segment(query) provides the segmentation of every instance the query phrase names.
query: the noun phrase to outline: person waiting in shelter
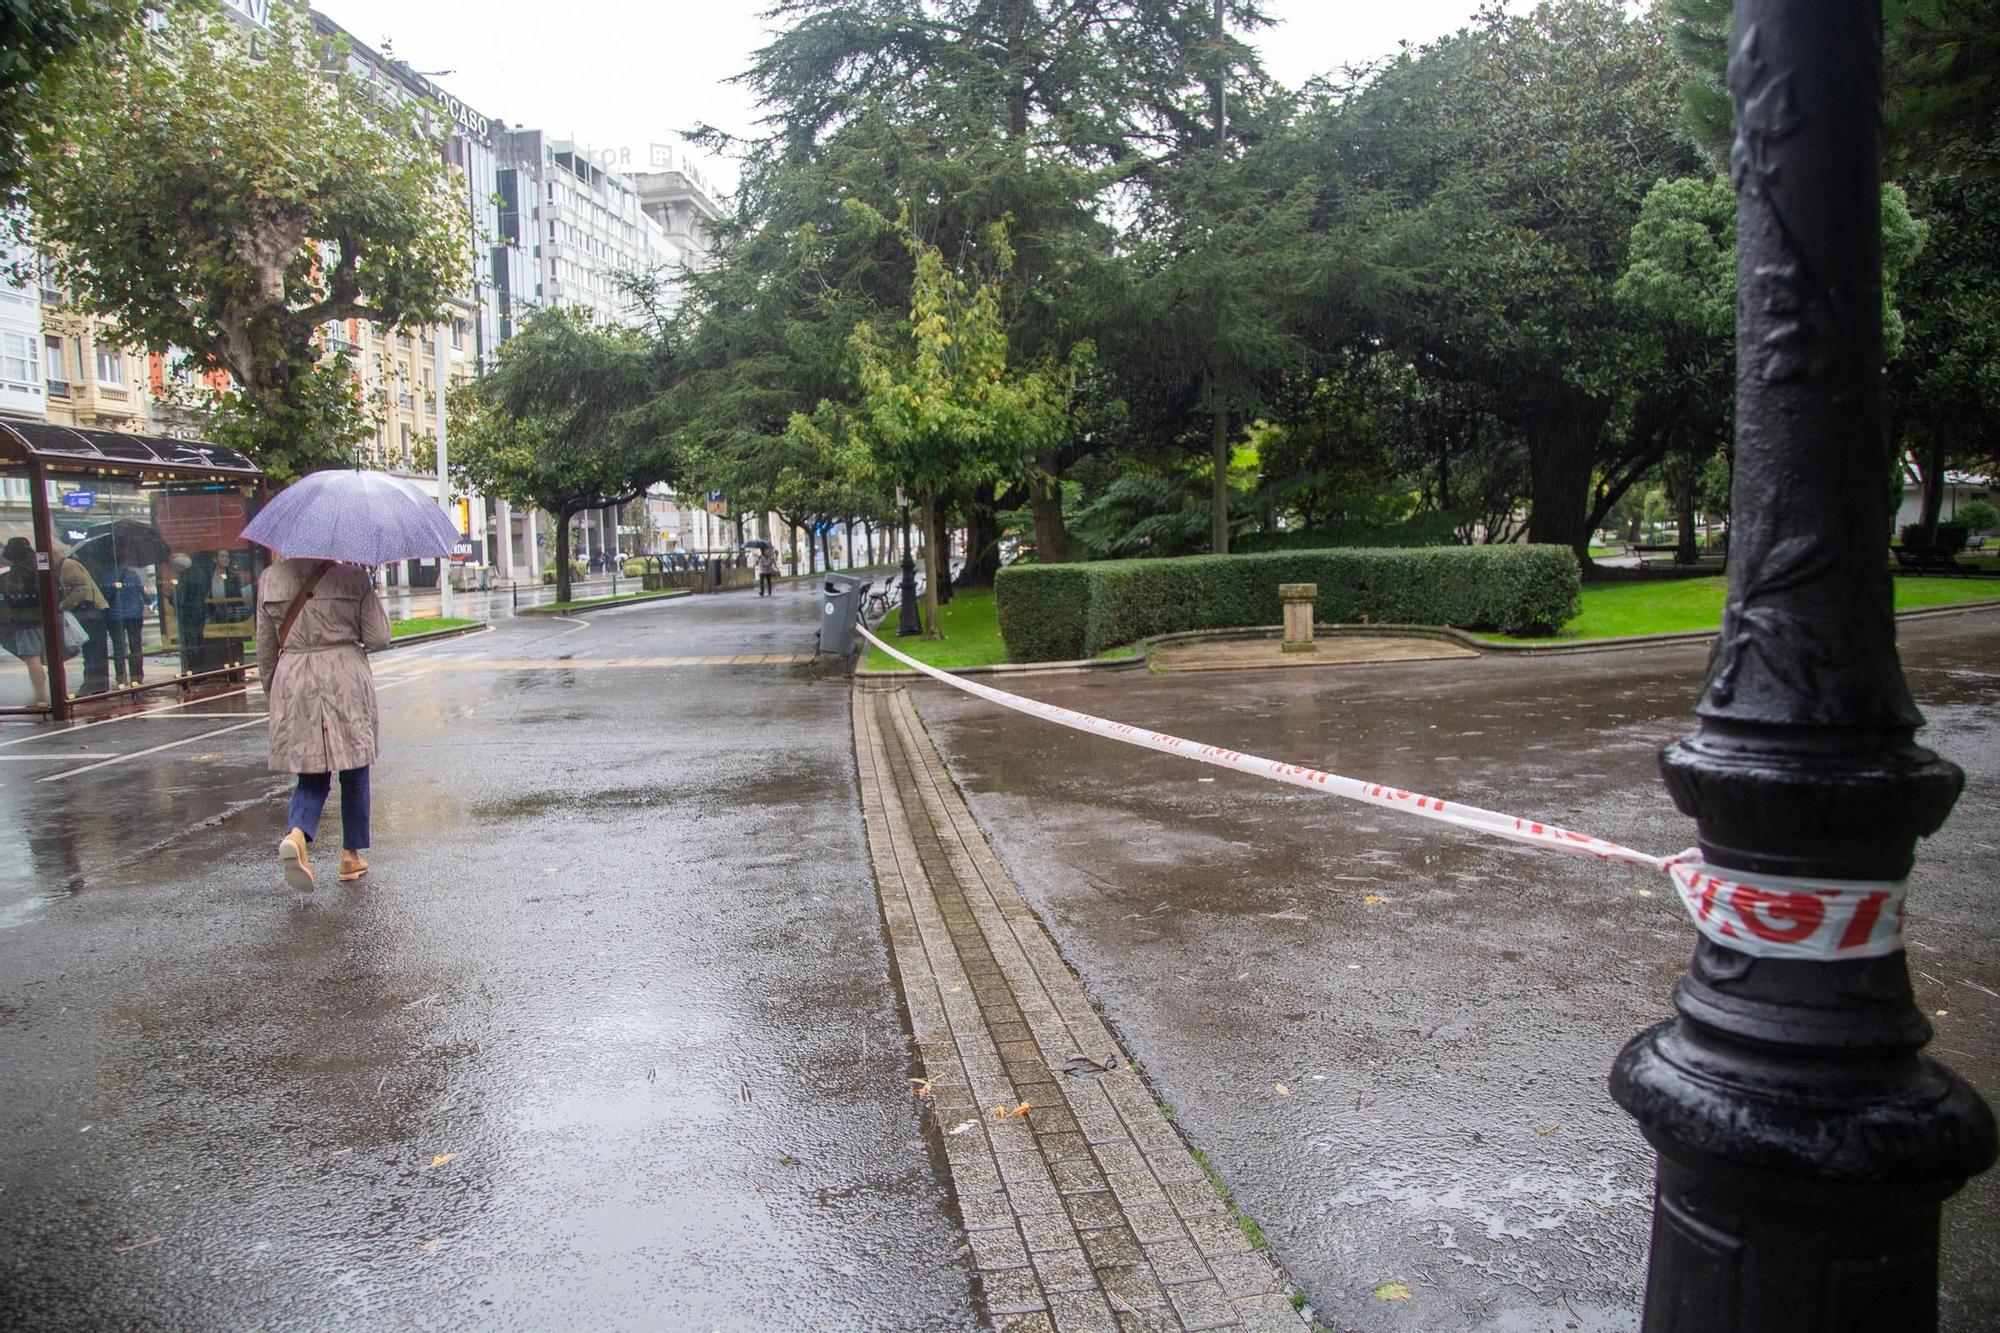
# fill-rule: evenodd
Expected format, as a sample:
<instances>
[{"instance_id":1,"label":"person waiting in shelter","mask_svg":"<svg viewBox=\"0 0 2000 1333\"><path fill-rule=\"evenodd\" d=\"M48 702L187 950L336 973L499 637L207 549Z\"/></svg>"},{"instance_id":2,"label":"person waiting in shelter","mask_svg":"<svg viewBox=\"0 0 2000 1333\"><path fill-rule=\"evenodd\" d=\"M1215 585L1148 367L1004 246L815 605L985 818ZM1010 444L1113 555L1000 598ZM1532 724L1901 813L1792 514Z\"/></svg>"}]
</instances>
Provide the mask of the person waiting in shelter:
<instances>
[{"instance_id":1,"label":"person waiting in shelter","mask_svg":"<svg viewBox=\"0 0 2000 1333\"><path fill-rule=\"evenodd\" d=\"M103 576L98 585L108 601L105 616L109 655L119 687L144 684L143 643L146 613L150 599L141 571L118 563Z\"/></svg>"},{"instance_id":2,"label":"person waiting in shelter","mask_svg":"<svg viewBox=\"0 0 2000 1333\"><path fill-rule=\"evenodd\" d=\"M82 675L77 689L72 691L72 697L105 693L110 690L106 612L109 604L89 570L71 555L65 553L58 568L58 593L60 609L75 615L84 632Z\"/></svg>"},{"instance_id":3,"label":"person waiting in shelter","mask_svg":"<svg viewBox=\"0 0 2000 1333\"><path fill-rule=\"evenodd\" d=\"M5 567L0 569L0 646L21 660L27 669L31 690L30 707L45 707L49 702L39 581L32 544L24 537L16 536L7 541L4 550Z\"/></svg>"}]
</instances>

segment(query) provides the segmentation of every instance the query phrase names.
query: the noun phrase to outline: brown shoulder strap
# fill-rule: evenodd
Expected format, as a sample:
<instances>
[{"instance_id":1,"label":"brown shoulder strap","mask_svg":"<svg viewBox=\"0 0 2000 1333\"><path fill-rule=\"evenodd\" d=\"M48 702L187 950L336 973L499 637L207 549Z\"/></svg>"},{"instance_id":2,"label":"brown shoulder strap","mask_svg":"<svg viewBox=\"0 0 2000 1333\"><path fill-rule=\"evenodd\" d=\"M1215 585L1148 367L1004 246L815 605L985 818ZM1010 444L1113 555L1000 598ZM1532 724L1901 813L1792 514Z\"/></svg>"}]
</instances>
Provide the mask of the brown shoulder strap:
<instances>
[{"instance_id":1,"label":"brown shoulder strap","mask_svg":"<svg viewBox=\"0 0 2000 1333\"><path fill-rule=\"evenodd\" d=\"M278 633L278 649L281 654L294 626L316 586L331 569L335 562L327 559L319 562L288 606Z\"/></svg>"}]
</instances>

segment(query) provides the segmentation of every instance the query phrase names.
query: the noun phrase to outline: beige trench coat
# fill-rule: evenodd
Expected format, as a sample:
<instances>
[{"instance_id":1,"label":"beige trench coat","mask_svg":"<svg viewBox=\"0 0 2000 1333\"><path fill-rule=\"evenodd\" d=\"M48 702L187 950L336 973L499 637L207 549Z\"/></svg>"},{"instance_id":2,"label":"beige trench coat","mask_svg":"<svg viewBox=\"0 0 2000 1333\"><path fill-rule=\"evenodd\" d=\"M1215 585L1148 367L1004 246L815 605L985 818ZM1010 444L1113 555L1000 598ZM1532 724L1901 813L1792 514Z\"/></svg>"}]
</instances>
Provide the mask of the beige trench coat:
<instances>
[{"instance_id":1,"label":"beige trench coat","mask_svg":"<svg viewBox=\"0 0 2000 1333\"><path fill-rule=\"evenodd\" d=\"M269 769L288 773L327 773L367 766L376 758L379 736L376 694L365 650L386 647L392 638L387 614L364 569L335 563L318 583L293 627L280 659L277 638L288 608L319 562L311 559L286 559L267 569L257 584L256 639L261 680L269 702Z\"/></svg>"}]
</instances>

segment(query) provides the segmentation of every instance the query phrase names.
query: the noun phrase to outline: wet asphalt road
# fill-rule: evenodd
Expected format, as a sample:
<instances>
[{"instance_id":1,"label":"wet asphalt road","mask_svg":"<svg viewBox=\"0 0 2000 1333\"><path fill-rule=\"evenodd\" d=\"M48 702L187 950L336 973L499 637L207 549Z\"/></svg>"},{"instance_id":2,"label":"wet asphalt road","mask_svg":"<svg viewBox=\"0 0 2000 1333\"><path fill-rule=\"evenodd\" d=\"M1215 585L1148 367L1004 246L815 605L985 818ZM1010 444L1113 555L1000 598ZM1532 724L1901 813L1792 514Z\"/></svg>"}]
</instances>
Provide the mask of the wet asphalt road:
<instances>
[{"instance_id":1,"label":"wet asphalt road","mask_svg":"<svg viewBox=\"0 0 2000 1333\"><path fill-rule=\"evenodd\" d=\"M997 850L1193 1141L1205 1149L1331 1330L1636 1330L1653 1156L1605 1091L1605 1073L1627 1037L1670 1012L1669 995L1695 940L1664 877L1516 848L1058 729L927 684L918 705ZM1458 661L1232 675L1068 677L997 683L1025 694L1205 741L1561 823L1659 852L1690 845L1693 825L1673 810L1656 775L1657 748L1688 729L1705 662L1700 646L1571 657ZM2000 861L2000 613L1905 624L1904 655L1935 746L1968 770L1968 789L1949 825L1923 849L1911 904L1910 955L1920 1005L1937 1016L1934 1052L2000 1099L2000 923L1992 909L1993 869ZM1942 1327L1956 1333L2000 1327L2000 1180L1990 1173L1947 1205ZM1389 1281L1412 1288L1406 1304L1375 1297Z\"/></svg>"},{"instance_id":2,"label":"wet asphalt road","mask_svg":"<svg viewBox=\"0 0 2000 1333\"><path fill-rule=\"evenodd\" d=\"M921 1132L857 806L846 685L793 667L591 668L592 659L810 651L818 601L793 588L768 601L737 594L606 611L579 623L516 621L488 634L383 655L384 756L376 768L373 874L302 900L278 883L274 853L288 780L262 771L262 726L229 730L254 694L182 710L230 717L148 717L60 733L0 729L0 1171L0 1325L10 1328L954 1328L974 1322L958 1234ZM50 784L36 780L120 754L190 741ZM469 670L479 657L550 665ZM338 846L332 809L320 846Z\"/></svg>"}]
</instances>

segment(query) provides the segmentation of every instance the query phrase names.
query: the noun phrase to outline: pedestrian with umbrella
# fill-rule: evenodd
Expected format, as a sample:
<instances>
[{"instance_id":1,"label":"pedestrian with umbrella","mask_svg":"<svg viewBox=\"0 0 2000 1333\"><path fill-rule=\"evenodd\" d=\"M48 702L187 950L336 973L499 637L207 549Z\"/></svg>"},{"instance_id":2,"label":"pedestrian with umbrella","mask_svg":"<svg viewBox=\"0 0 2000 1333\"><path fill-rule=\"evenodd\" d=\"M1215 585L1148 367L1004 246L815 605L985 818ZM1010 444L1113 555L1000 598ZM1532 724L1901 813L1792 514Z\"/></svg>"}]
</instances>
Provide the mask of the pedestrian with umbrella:
<instances>
[{"instance_id":1,"label":"pedestrian with umbrella","mask_svg":"<svg viewBox=\"0 0 2000 1333\"><path fill-rule=\"evenodd\" d=\"M336 772L340 782L343 848L337 872L342 883L360 879L369 868L360 853L370 845L370 775L379 747L379 711L366 653L387 646L392 636L387 614L369 579L368 569L393 560L447 557L457 541L457 531L434 500L386 474L358 471L314 472L273 498L243 531L243 537L270 548L277 560L259 579L256 596L256 636L261 683L269 701L269 768L298 776L278 852L285 881L296 890L309 893L316 884L309 854Z\"/></svg>"},{"instance_id":2,"label":"pedestrian with umbrella","mask_svg":"<svg viewBox=\"0 0 2000 1333\"><path fill-rule=\"evenodd\" d=\"M771 543L760 538L750 540L743 543L745 549L755 552L755 565L760 597L772 595L773 584L777 567L775 557Z\"/></svg>"}]
</instances>

